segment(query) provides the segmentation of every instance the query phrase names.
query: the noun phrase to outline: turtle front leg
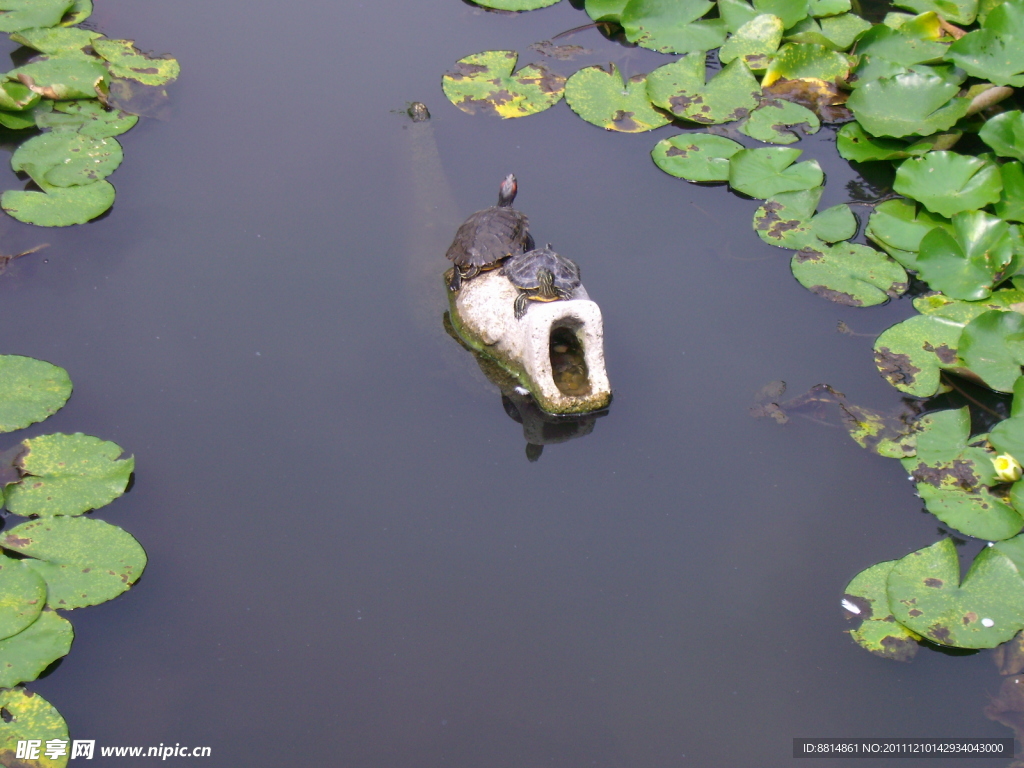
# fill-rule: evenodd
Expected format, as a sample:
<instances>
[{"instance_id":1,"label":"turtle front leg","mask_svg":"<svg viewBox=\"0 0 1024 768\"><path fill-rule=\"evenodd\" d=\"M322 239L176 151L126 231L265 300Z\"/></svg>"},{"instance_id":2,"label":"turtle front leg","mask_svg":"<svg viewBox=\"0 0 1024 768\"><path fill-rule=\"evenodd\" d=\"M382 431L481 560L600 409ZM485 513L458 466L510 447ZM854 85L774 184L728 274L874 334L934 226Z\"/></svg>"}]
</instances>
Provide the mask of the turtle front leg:
<instances>
[{"instance_id":1,"label":"turtle front leg","mask_svg":"<svg viewBox=\"0 0 1024 768\"><path fill-rule=\"evenodd\" d=\"M460 271L458 266L454 266L448 273L448 287L450 291L455 292L460 289L462 280Z\"/></svg>"},{"instance_id":2,"label":"turtle front leg","mask_svg":"<svg viewBox=\"0 0 1024 768\"><path fill-rule=\"evenodd\" d=\"M520 291L514 303L514 315L517 320L521 320L527 310L529 298L527 292Z\"/></svg>"}]
</instances>

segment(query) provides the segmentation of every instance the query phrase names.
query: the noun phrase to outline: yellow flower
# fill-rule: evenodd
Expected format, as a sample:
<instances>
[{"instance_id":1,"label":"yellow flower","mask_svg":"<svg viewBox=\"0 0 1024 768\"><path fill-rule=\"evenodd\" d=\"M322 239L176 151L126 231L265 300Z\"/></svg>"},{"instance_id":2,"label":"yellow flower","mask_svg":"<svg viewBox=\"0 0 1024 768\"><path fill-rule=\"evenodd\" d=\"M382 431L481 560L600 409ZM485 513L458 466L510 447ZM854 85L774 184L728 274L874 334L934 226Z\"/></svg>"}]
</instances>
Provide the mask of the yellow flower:
<instances>
[{"instance_id":1,"label":"yellow flower","mask_svg":"<svg viewBox=\"0 0 1024 768\"><path fill-rule=\"evenodd\" d=\"M1018 460L1008 453L1004 453L999 455L992 460L997 477L1004 482L1015 482L1021 479L1022 475L1022 468Z\"/></svg>"}]
</instances>

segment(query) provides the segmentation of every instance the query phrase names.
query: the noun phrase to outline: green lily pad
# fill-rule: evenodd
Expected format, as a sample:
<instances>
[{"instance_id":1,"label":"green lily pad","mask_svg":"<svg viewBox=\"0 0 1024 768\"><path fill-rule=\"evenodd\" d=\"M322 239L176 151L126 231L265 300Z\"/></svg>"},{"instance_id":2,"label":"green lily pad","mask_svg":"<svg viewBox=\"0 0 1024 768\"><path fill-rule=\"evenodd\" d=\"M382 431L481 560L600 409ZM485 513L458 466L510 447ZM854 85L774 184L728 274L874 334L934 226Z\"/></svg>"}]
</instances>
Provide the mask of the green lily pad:
<instances>
[{"instance_id":1,"label":"green lily pad","mask_svg":"<svg viewBox=\"0 0 1024 768\"><path fill-rule=\"evenodd\" d=\"M818 45L837 51L846 51L851 47L859 35L871 28L872 24L854 13L844 13L837 16L828 17L818 20L808 17L792 27L785 33L785 41Z\"/></svg>"},{"instance_id":2,"label":"green lily pad","mask_svg":"<svg viewBox=\"0 0 1024 768\"><path fill-rule=\"evenodd\" d=\"M139 51L132 40L113 40L99 37L92 42L92 47L98 55L107 61L111 72L115 77L135 80L146 85L155 86L163 86L172 82L180 75L180 66L177 60L170 56L154 57ZM517 0L506 0L511 3Z\"/></svg>"},{"instance_id":3,"label":"green lily pad","mask_svg":"<svg viewBox=\"0 0 1024 768\"><path fill-rule=\"evenodd\" d=\"M45 98L57 100L91 98L96 97L96 86L108 76L107 68L102 60L82 53L70 51L53 56L43 56L30 63L9 72L6 77L16 78Z\"/></svg>"},{"instance_id":4,"label":"green lily pad","mask_svg":"<svg viewBox=\"0 0 1024 768\"><path fill-rule=\"evenodd\" d=\"M72 435L58 434L41 436L25 440L23 444L27 450L18 460L18 466L25 476L19 484L10 486L5 491L7 509L15 515L50 517L56 515L77 515L108 504L124 492L134 467L134 458L118 460L123 450L114 443L78 433Z\"/></svg>"},{"instance_id":5,"label":"green lily pad","mask_svg":"<svg viewBox=\"0 0 1024 768\"><path fill-rule=\"evenodd\" d=\"M43 609L35 621L19 633L0 641L0 688L11 688L18 684L35 680L51 663L68 654L75 634L69 621L51 610Z\"/></svg>"},{"instance_id":6,"label":"green lily pad","mask_svg":"<svg viewBox=\"0 0 1024 768\"><path fill-rule=\"evenodd\" d=\"M999 218L980 211L966 211L953 216L953 233L939 226L921 238L917 268L922 278L932 287L955 299L973 301L986 298L991 294L993 286L1002 280L1007 270L1014 264L1015 248L1020 236L1016 229Z\"/></svg>"},{"instance_id":7,"label":"green lily pad","mask_svg":"<svg viewBox=\"0 0 1024 768\"><path fill-rule=\"evenodd\" d=\"M889 609L886 586L888 577L896 561L886 561L872 566L860 573L847 585L842 603L848 616L861 619L861 625L850 632L852 639L859 645L875 655L898 661L910 661L915 655L919 647L920 636L898 623Z\"/></svg>"},{"instance_id":8,"label":"green lily pad","mask_svg":"<svg viewBox=\"0 0 1024 768\"><path fill-rule=\"evenodd\" d=\"M1016 380L1021 374L1021 366L1024 362L1024 316L1016 312L988 311L980 315L965 326L960 339L959 354L968 367L992 389L1003 392L1010 392Z\"/></svg>"},{"instance_id":9,"label":"green lily pad","mask_svg":"<svg viewBox=\"0 0 1024 768\"><path fill-rule=\"evenodd\" d=\"M1024 222L1024 164L1015 161L1002 164L1000 168L1003 186L1000 196L1000 200L995 204L994 209L997 215L1004 220Z\"/></svg>"},{"instance_id":10,"label":"green lily pad","mask_svg":"<svg viewBox=\"0 0 1024 768\"><path fill-rule=\"evenodd\" d=\"M970 103L970 99L955 97L960 87L937 74L926 74L919 72L909 72L870 81L860 86L850 95L847 104L865 130L872 135L900 137L913 134L927 135L946 130L967 113Z\"/></svg>"},{"instance_id":11,"label":"green lily pad","mask_svg":"<svg viewBox=\"0 0 1024 768\"><path fill-rule=\"evenodd\" d=\"M141 576L147 561L145 551L132 535L116 526L90 518L57 517L26 522L0 535L0 546L28 557L23 562L47 582L47 603L51 608L72 609L102 603L126 591Z\"/></svg>"},{"instance_id":12,"label":"green lily pad","mask_svg":"<svg viewBox=\"0 0 1024 768\"><path fill-rule=\"evenodd\" d=\"M937 141L948 134L937 134L912 142L889 138L878 138L869 134L855 121L842 126L837 135L837 148L844 159L855 162L861 162L904 159L910 157L922 156L931 151Z\"/></svg>"},{"instance_id":13,"label":"green lily pad","mask_svg":"<svg viewBox=\"0 0 1024 768\"><path fill-rule=\"evenodd\" d=\"M723 64L727 64L737 58L742 58L747 66L754 71L761 71L766 68L770 56L775 53L781 43L783 32L782 20L771 14L761 14L740 27L725 43L719 50L719 59Z\"/></svg>"},{"instance_id":14,"label":"green lily pad","mask_svg":"<svg viewBox=\"0 0 1024 768\"><path fill-rule=\"evenodd\" d=\"M508 118L522 117L548 109L562 98L566 82L562 76L551 72L541 64L529 64L512 74L519 55L514 51L486 51L465 57L456 62L455 68L442 77L442 87L447 98L461 110L470 114L482 113Z\"/></svg>"},{"instance_id":15,"label":"green lily pad","mask_svg":"<svg viewBox=\"0 0 1024 768\"><path fill-rule=\"evenodd\" d=\"M10 637L22 631L35 621L46 602L46 582L34 571L26 566L23 561L0 554L0 640Z\"/></svg>"},{"instance_id":16,"label":"green lily pad","mask_svg":"<svg viewBox=\"0 0 1024 768\"><path fill-rule=\"evenodd\" d=\"M652 151L652 158L657 166L667 173L694 182L708 182L727 181L729 174L729 158L743 149L742 145L728 138L704 133L685 133L658 142Z\"/></svg>"},{"instance_id":17,"label":"green lily pad","mask_svg":"<svg viewBox=\"0 0 1024 768\"><path fill-rule=\"evenodd\" d=\"M948 50L946 57L971 75L998 85L1018 87L1024 85L1024 3L1019 0L1008 0L994 8L986 17L983 28L971 32L953 43Z\"/></svg>"},{"instance_id":18,"label":"green lily pad","mask_svg":"<svg viewBox=\"0 0 1024 768\"><path fill-rule=\"evenodd\" d=\"M966 535L991 541L1000 541L1017 535L1024 527L1024 518L1004 499L995 495L985 487L969 491L960 489L936 488L927 484L918 484L917 489L928 510L948 526Z\"/></svg>"},{"instance_id":19,"label":"green lily pad","mask_svg":"<svg viewBox=\"0 0 1024 768\"><path fill-rule=\"evenodd\" d=\"M120 144L113 138L96 138L85 134L66 131L57 131L38 135L22 143L12 155L11 162L13 170L27 173L37 184L66 187L90 184L111 174L123 161L123 154Z\"/></svg>"},{"instance_id":20,"label":"green lily pad","mask_svg":"<svg viewBox=\"0 0 1024 768\"><path fill-rule=\"evenodd\" d=\"M823 187L817 187L809 190L781 193L766 201L755 213L753 222L754 228L763 241L771 245L795 249L820 246L824 243L834 243L851 237L856 233L857 221L848 205L841 204L815 215L816 208L823 192Z\"/></svg>"},{"instance_id":21,"label":"green lily pad","mask_svg":"<svg viewBox=\"0 0 1024 768\"><path fill-rule=\"evenodd\" d=\"M625 81L616 65L612 64L610 74L599 66L587 67L578 71L570 77L565 86L566 100L572 110L584 120L607 130L634 133L652 130L670 122L669 118L652 108L647 98L647 75L638 74Z\"/></svg>"},{"instance_id":22,"label":"green lily pad","mask_svg":"<svg viewBox=\"0 0 1024 768\"><path fill-rule=\"evenodd\" d=\"M1016 289L999 289L983 301L962 301L953 299L940 293L929 294L915 298L913 302L915 309L922 314L929 314L944 318L965 325L983 313L992 310L1006 310L1021 311L1024 307L1024 292Z\"/></svg>"},{"instance_id":23,"label":"green lily pad","mask_svg":"<svg viewBox=\"0 0 1024 768\"><path fill-rule=\"evenodd\" d=\"M0 32L10 33L38 27L53 27L60 23L62 18L72 5L72 0L0 0Z\"/></svg>"},{"instance_id":24,"label":"green lily pad","mask_svg":"<svg viewBox=\"0 0 1024 768\"><path fill-rule=\"evenodd\" d=\"M814 79L832 83L845 81L849 75L852 67L850 59L845 55L820 45L796 43L789 43L782 47L767 68L762 82L762 86L768 86L780 79Z\"/></svg>"},{"instance_id":25,"label":"green lily pad","mask_svg":"<svg viewBox=\"0 0 1024 768\"><path fill-rule=\"evenodd\" d=\"M1016 415L997 423L990 433L989 440L997 453L1008 453L1016 458L1019 457L1024 458L1024 415ZM1015 385L1015 390L1019 388ZM1015 395L1015 403L1017 399Z\"/></svg>"},{"instance_id":26,"label":"green lily pad","mask_svg":"<svg viewBox=\"0 0 1024 768\"><path fill-rule=\"evenodd\" d=\"M39 102L40 96L22 83L15 81L5 81L0 84L0 109L8 111L23 112L28 110Z\"/></svg>"},{"instance_id":27,"label":"green lily pad","mask_svg":"<svg viewBox=\"0 0 1024 768\"><path fill-rule=\"evenodd\" d=\"M1002 179L997 165L978 158L947 151L933 151L920 158L910 158L899 165L893 187L896 192L919 201L932 211L948 217L963 211L975 210L999 201L1002 187Z\"/></svg>"},{"instance_id":28,"label":"green lily pad","mask_svg":"<svg viewBox=\"0 0 1024 768\"><path fill-rule=\"evenodd\" d=\"M70 27L82 23L92 14L93 8L92 0L74 0L72 6L62 19L61 26Z\"/></svg>"},{"instance_id":29,"label":"green lily pad","mask_svg":"<svg viewBox=\"0 0 1024 768\"><path fill-rule=\"evenodd\" d=\"M754 7L758 13L775 15L781 19L786 29L790 28L808 16L810 12L808 0L754 0Z\"/></svg>"},{"instance_id":30,"label":"green lily pad","mask_svg":"<svg viewBox=\"0 0 1024 768\"><path fill-rule=\"evenodd\" d=\"M74 51L81 52L97 38L104 37L100 32L73 27L49 27L43 28L26 29L11 35L13 41L46 54L57 54L67 51Z\"/></svg>"},{"instance_id":31,"label":"green lily pad","mask_svg":"<svg viewBox=\"0 0 1024 768\"><path fill-rule=\"evenodd\" d=\"M102 180L85 185L64 188L41 184L42 192L10 190L4 191L0 197L0 207L15 219L40 226L66 226L85 223L105 212L114 203L115 189L108 181Z\"/></svg>"},{"instance_id":32,"label":"green lily pad","mask_svg":"<svg viewBox=\"0 0 1024 768\"><path fill-rule=\"evenodd\" d=\"M630 0L621 12L620 22L628 40L646 48L660 52L680 54L709 50L720 47L724 43L726 36L725 24L719 19L701 19L715 4L709 0Z\"/></svg>"},{"instance_id":33,"label":"green lily pad","mask_svg":"<svg viewBox=\"0 0 1024 768\"><path fill-rule=\"evenodd\" d=\"M957 348L964 325L943 317L924 315L909 318L889 328L880 335L874 345L875 363L883 377L894 387L915 397L930 397L940 390L940 370L959 367Z\"/></svg>"},{"instance_id":34,"label":"green lily pad","mask_svg":"<svg viewBox=\"0 0 1024 768\"><path fill-rule=\"evenodd\" d=\"M870 217L866 231L866 236L906 268L918 271L917 259L921 241L923 237L937 227L942 227L952 233L952 222L931 212L911 200L898 199L886 201L876 206Z\"/></svg>"},{"instance_id":35,"label":"green lily pad","mask_svg":"<svg viewBox=\"0 0 1024 768\"><path fill-rule=\"evenodd\" d=\"M812 111L796 103L775 99L763 99L759 107L753 111L748 119L740 129L741 133L763 142L779 144L789 144L799 141L802 136L792 129L797 129L806 135L812 135L820 129L820 120Z\"/></svg>"},{"instance_id":36,"label":"green lily pad","mask_svg":"<svg viewBox=\"0 0 1024 768\"><path fill-rule=\"evenodd\" d=\"M794 164L795 160L803 153L799 150L781 147L746 149L736 153L730 160L730 172L729 183L731 187L751 197L767 199L784 192L810 189L822 185L824 176L816 159Z\"/></svg>"},{"instance_id":37,"label":"green lily pad","mask_svg":"<svg viewBox=\"0 0 1024 768\"><path fill-rule=\"evenodd\" d=\"M608 21L619 23L623 11L630 0L585 0L585 10L592 20L597 21Z\"/></svg>"},{"instance_id":38,"label":"green lily pad","mask_svg":"<svg viewBox=\"0 0 1024 768\"><path fill-rule=\"evenodd\" d=\"M136 125L139 118L135 115L116 109L105 109L96 99L55 102L52 111L37 114L35 120L37 127L54 131L73 131L81 134L98 138L106 138L122 134Z\"/></svg>"},{"instance_id":39,"label":"green lily pad","mask_svg":"<svg viewBox=\"0 0 1024 768\"><path fill-rule=\"evenodd\" d=\"M818 295L835 302L850 306L870 306L880 304L905 292L908 286L907 274L902 267L885 254L870 247L856 244L843 243L830 246L806 247L795 253L791 262L791 269L794 276L802 285Z\"/></svg>"},{"instance_id":40,"label":"green lily pad","mask_svg":"<svg viewBox=\"0 0 1024 768\"><path fill-rule=\"evenodd\" d=\"M64 406L72 391L72 384L65 370L47 362L17 355L0 355L0 392L4 393L0 401L0 432L8 432L23 428L47 418Z\"/></svg>"},{"instance_id":41,"label":"green lily pad","mask_svg":"<svg viewBox=\"0 0 1024 768\"><path fill-rule=\"evenodd\" d=\"M0 691L0 708L10 716L0 721L0 765L17 766L21 768L65 768L69 760L68 753L52 758L47 756L45 746L49 741L69 742L69 733L66 723L57 710L41 696L21 688ZM18 742L37 740L41 742L40 758L28 761L17 758Z\"/></svg>"},{"instance_id":42,"label":"green lily pad","mask_svg":"<svg viewBox=\"0 0 1024 768\"><path fill-rule=\"evenodd\" d=\"M1024 581L1011 559L992 548L985 548L978 555L961 583L958 559L953 541L947 538L931 546L910 554L898 561L887 579L889 606L895 619L913 631L939 644L965 648L990 648L1008 640L1024 626Z\"/></svg>"},{"instance_id":43,"label":"green lily pad","mask_svg":"<svg viewBox=\"0 0 1024 768\"><path fill-rule=\"evenodd\" d=\"M704 53L694 53L686 56L675 62L659 67L647 76L647 95L653 104L685 119L704 124L720 123L743 119L759 103L760 87L742 60L736 59L727 65L709 81L705 82L706 69Z\"/></svg>"},{"instance_id":44,"label":"green lily pad","mask_svg":"<svg viewBox=\"0 0 1024 768\"><path fill-rule=\"evenodd\" d=\"M717 0L719 18L723 20L727 31L731 34L736 34L742 26L763 13L755 9L745 0Z\"/></svg>"},{"instance_id":45,"label":"green lily pad","mask_svg":"<svg viewBox=\"0 0 1024 768\"><path fill-rule=\"evenodd\" d=\"M1024 115L1019 109L1002 113L986 121L979 133L980 138L994 150L999 156L1013 158L1017 160L1024 160Z\"/></svg>"},{"instance_id":46,"label":"green lily pad","mask_svg":"<svg viewBox=\"0 0 1024 768\"><path fill-rule=\"evenodd\" d=\"M908 423L903 419L895 419L868 408L846 403L841 405L841 415L844 427L857 444L884 457L901 459L914 456L916 452L916 441L918 430L916 423Z\"/></svg>"},{"instance_id":47,"label":"green lily pad","mask_svg":"<svg viewBox=\"0 0 1024 768\"><path fill-rule=\"evenodd\" d=\"M948 50L948 44L937 41L929 35L921 34L918 26L907 22L897 30L883 24L877 25L862 35L858 42L857 49L858 55L884 59L905 67L928 62L940 60ZM934 14L928 14L934 19Z\"/></svg>"},{"instance_id":48,"label":"green lily pad","mask_svg":"<svg viewBox=\"0 0 1024 768\"><path fill-rule=\"evenodd\" d=\"M927 12L933 12L956 24L968 25L974 22L978 12L978 0L899 0L895 5L922 13Z\"/></svg>"}]
</instances>

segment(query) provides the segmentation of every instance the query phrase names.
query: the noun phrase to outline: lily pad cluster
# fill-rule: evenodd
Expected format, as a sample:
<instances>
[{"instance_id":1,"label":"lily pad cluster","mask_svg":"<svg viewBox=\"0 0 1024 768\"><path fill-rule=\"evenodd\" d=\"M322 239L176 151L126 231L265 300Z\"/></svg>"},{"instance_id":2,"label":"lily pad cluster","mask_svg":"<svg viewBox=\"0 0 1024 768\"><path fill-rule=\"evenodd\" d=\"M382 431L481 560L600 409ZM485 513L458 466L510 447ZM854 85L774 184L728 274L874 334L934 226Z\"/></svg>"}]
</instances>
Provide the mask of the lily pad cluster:
<instances>
[{"instance_id":1,"label":"lily pad cluster","mask_svg":"<svg viewBox=\"0 0 1024 768\"><path fill-rule=\"evenodd\" d=\"M17 740L67 737L67 727L57 711L40 697L19 686L35 679L54 662L69 652L75 632L62 612L108 601L130 588L142 574L147 560L144 549L129 532L84 514L109 503L125 492L134 469L133 457L122 458L122 449L113 443L79 433L43 435L22 440L0 452L0 503L6 514L27 519L0 532L0 680L0 707L7 713L0 723L0 763L15 765ZM72 384L65 370L49 363L17 355L0 355L0 433L9 433L45 419L62 407L71 395ZM39 764L66 766L66 756Z\"/></svg>"},{"instance_id":2,"label":"lily pad cluster","mask_svg":"<svg viewBox=\"0 0 1024 768\"><path fill-rule=\"evenodd\" d=\"M152 105L166 99L165 87L179 76L179 63L171 57L154 57L138 50L132 40L110 40L100 33L77 26L91 14L91 3L71 0L9 2L0 18L0 30L9 33L12 40L38 52L22 65L0 76L0 125L13 130L33 133L12 153L12 169L32 180L27 190L6 190L0 197L0 207L17 220L41 226L65 226L84 223L104 213L114 204L115 190L105 179L122 163L122 148L114 137L132 128Z\"/></svg>"}]
</instances>

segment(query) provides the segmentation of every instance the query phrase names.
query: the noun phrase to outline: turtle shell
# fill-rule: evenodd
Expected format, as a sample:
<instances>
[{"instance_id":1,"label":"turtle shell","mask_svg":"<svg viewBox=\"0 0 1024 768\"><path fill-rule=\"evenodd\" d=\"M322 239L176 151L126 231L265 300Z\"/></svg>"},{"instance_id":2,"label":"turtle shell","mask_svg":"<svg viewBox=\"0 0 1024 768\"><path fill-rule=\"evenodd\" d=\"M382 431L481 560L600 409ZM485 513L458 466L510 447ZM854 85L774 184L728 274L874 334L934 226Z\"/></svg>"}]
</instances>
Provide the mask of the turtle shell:
<instances>
[{"instance_id":1,"label":"turtle shell","mask_svg":"<svg viewBox=\"0 0 1024 768\"><path fill-rule=\"evenodd\" d=\"M553 276L553 286L560 294L568 296L581 285L580 272L578 265L568 258L560 255L551 249L550 243L547 247L533 250L514 256L503 264L502 272L516 288L525 291L538 290L541 286L539 276L539 271L546 268Z\"/></svg>"},{"instance_id":2,"label":"turtle shell","mask_svg":"<svg viewBox=\"0 0 1024 768\"><path fill-rule=\"evenodd\" d=\"M510 256L521 253L533 247L533 241L529 233L528 219L524 214L510 207L493 206L471 215L460 227L447 253L447 258L460 267L477 267L481 269L494 266L498 262Z\"/></svg>"}]
</instances>

